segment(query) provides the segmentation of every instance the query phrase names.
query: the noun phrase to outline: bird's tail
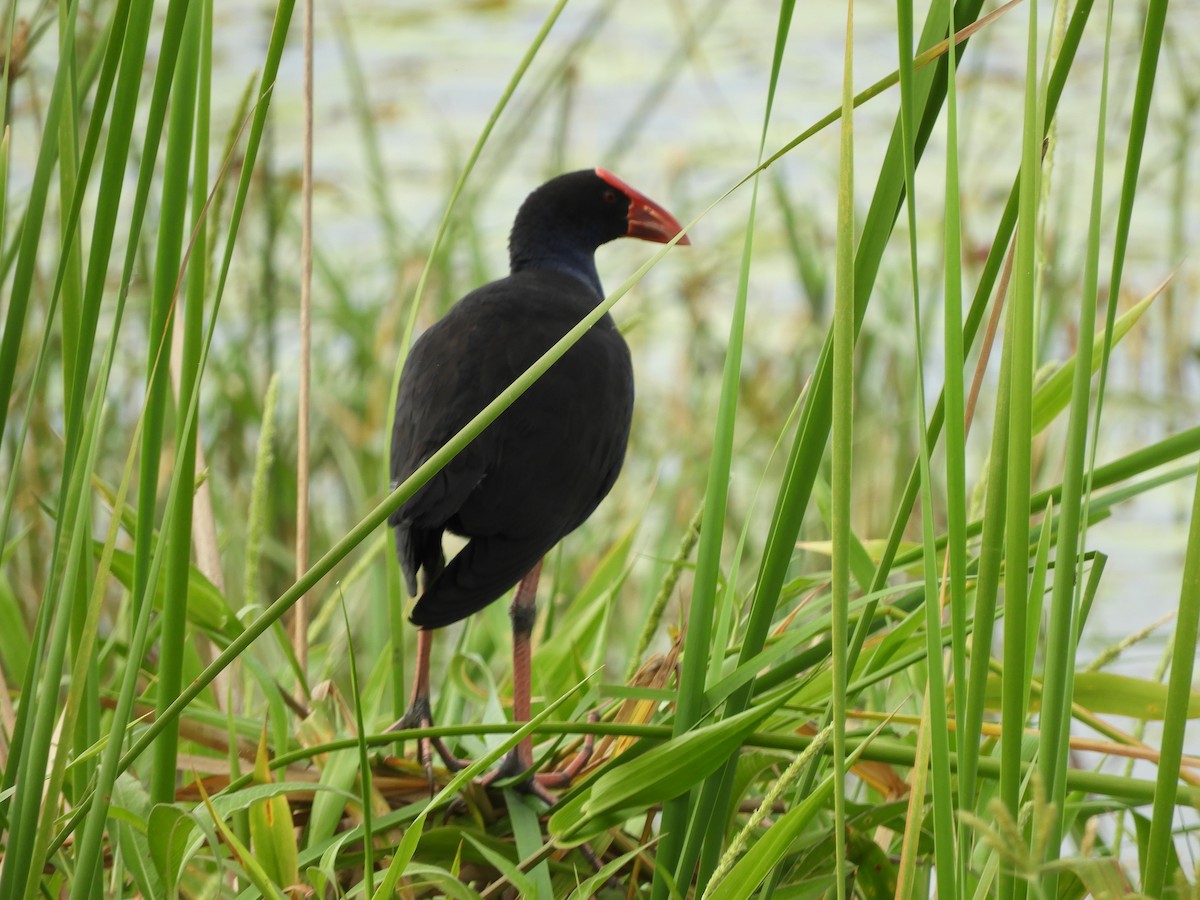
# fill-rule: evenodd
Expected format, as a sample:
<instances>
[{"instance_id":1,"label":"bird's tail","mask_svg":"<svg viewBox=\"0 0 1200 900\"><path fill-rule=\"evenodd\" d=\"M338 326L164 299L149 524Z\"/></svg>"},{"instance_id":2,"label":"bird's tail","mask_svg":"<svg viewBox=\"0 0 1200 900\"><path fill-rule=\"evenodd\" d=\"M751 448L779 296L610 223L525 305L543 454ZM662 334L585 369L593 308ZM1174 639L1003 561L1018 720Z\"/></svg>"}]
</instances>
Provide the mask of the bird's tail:
<instances>
[{"instance_id":1,"label":"bird's tail","mask_svg":"<svg viewBox=\"0 0 1200 900\"><path fill-rule=\"evenodd\" d=\"M444 627L472 615L503 595L525 576L537 563L548 549L540 545L533 547L525 542L490 537L472 539L450 562L438 577L426 580L425 591L413 609L410 619L418 627L430 629Z\"/></svg>"},{"instance_id":2,"label":"bird's tail","mask_svg":"<svg viewBox=\"0 0 1200 900\"><path fill-rule=\"evenodd\" d=\"M445 566L444 553L442 547L442 531L417 528L409 522L401 521L395 525L395 544L398 558L410 597L418 594L417 574L419 570L424 569L424 580L427 586L441 574Z\"/></svg>"}]
</instances>

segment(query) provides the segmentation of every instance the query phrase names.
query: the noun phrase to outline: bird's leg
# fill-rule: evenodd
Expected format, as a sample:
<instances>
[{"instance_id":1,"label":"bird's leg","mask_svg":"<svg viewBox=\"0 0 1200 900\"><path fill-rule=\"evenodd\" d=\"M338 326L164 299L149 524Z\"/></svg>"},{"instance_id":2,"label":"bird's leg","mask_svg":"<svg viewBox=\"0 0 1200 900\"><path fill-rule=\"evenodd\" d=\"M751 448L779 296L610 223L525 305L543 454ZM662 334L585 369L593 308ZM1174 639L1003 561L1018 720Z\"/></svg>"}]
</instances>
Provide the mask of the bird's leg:
<instances>
[{"instance_id":1,"label":"bird's leg","mask_svg":"<svg viewBox=\"0 0 1200 900\"><path fill-rule=\"evenodd\" d=\"M536 591L541 565L540 560L518 585L510 610L513 632L513 721L519 723L528 722L531 716L531 637L536 618ZM589 760L593 750L594 736L590 735L585 738L583 747L573 760L561 770L535 774L522 787L552 805L558 802L548 788L567 786ZM501 764L480 782L486 787L498 779L511 777L530 770L534 765L532 737L526 737L509 753Z\"/></svg>"},{"instance_id":2,"label":"bird's leg","mask_svg":"<svg viewBox=\"0 0 1200 900\"><path fill-rule=\"evenodd\" d=\"M429 672L433 630L418 629L417 654L413 687L408 708L403 717L389 727L388 731L433 727L429 691ZM420 737L418 741L418 756L426 772L432 793L434 785L432 758L435 750L449 770L458 771L467 765L452 754L439 737Z\"/></svg>"},{"instance_id":3,"label":"bird's leg","mask_svg":"<svg viewBox=\"0 0 1200 900\"><path fill-rule=\"evenodd\" d=\"M531 637L536 618L536 594L541 565L540 560L519 583L510 610L513 633L513 718L515 722L528 722L531 717L531 662L532 654ZM532 737L527 735L514 749L519 766L518 771L526 771L533 766Z\"/></svg>"},{"instance_id":4,"label":"bird's leg","mask_svg":"<svg viewBox=\"0 0 1200 900\"><path fill-rule=\"evenodd\" d=\"M531 636L536 617L536 593L541 564L540 559L518 584L510 609L513 634L513 721L522 723L529 721L531 710ZM480 782L485 788L497 779L507 778L529 770L533 765L532 738L528 736L509 752L502 763Z\"/></svg>"}]
</instances>

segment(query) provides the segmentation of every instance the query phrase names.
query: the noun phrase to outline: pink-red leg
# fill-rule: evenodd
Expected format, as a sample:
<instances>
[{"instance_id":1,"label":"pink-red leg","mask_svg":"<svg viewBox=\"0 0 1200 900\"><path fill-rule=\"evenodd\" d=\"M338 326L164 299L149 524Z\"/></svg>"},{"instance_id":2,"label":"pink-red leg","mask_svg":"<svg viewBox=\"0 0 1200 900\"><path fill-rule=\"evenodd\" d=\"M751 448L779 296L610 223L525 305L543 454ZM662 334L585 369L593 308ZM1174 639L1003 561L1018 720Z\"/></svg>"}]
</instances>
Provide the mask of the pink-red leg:
<instances>
[{"instance_id":1,"label":"pink-red leg","mask_svg":"<svg viewBox=\"0 0 1200 900\"><path fill-rule=\"evenodd\" d=\"M536 594L541 565L540 560L518 585L510 610L513 633L513 722L526 723L531 717L531 688L532 632L536 617ZM548 789L567 786L591 758L594 742L593 736L589 735L579 753L565 768L551 772L537 773L526 782L525 788L552 806L558 800ZM486 786L498 778L504 778L530 771L534 765L532 737L526 737L511 751L502 764L481 782Z\"/></svg>"},{"instance_id":2,"label":"pink-red leg","mask_svg":"<svg viewBox=\"0 0 1200 900\"><path fill-rule=\"evenodd\" d=\"M429 672L433 630L418 629L417 658L409 707L403 717L389 727L388 731L431 727L433 725L429 692ZM418 741L418 756L426 772L432 793L434 788L433 765L433 751L437 752L448 769L456 771L467 765L452 754L441 739L436 737L420 737Z\"/></svg>"},{"instance_id":3,"label":"pink-red leg","mask_svg":"<svg viewBox=\"0 0 1200 900\"><path fill-rule=\"evenodd\" d=\"M540 560L519 582L510 609L513 637L513 722L528 722L531 712L531 635L536 616L536 593L541 564ZM526 737L510 751L500 765L481 780L480 784L486 788L498 779L508 778L529 770L533 767L532 738Z\"/></svg>"},{"instance_id":4,"label":"pink-red leg","mask_svg":"<svg viewBox=\"0 0 1200 900\"><path fill-rule=\"evenodd\" d=\"M540 560L518 585L510 609L513 633L513 718L515 722L528 722L531 716L531 684L532 632L536 619L536 595L541 566ZM526 737L515 748L519 771L527 771L533 767L532 737Z\"/></svg>"}]
</instances>

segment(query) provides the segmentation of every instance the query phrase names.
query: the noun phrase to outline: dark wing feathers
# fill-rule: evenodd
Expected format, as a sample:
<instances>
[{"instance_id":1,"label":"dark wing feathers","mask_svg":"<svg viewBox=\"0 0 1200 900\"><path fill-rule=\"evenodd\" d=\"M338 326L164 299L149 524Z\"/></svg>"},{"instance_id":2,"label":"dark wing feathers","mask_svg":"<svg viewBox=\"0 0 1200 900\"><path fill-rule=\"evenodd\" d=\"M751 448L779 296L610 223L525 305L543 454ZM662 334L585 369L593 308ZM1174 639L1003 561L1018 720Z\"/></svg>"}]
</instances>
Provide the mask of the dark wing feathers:
<instances>
[{"instance_id":1,"label":"dark wing feathers","mask_svg":"<svg viewBox=\"0 0 1200 900\"><path fill-rule=\"evenodd\" d=\"M506 592L559 540L582 523L606 495L617 477L624 457L633 402L632 372L628 349L607 315L512 406L392 516L398 553L410 592L416 594L418 569L423 572L424 592L411 617L421 627L440 627L472 614ZM471 293L415 344L402 374L393 433L392 482L403 481L595 306L597 296L571 276L542 271L519 273ZM472 539L456 557L445 565L440 542L444 529Z\"/></svg>"},{"instance_id":2,"label":"dark wing feathers","mask_svg":"<svg viewBox=\"0 0 1200 900\"><path fill-rule=\"evenodd\" d=\"M442 528L428 529L416 527L410 522L402 522L395 526L395 541L397 554L408 591L412 597L418 594L417 573L423 569L427 581L431 581L439 575L445 567L445 559L442 544Z\"/></svg>"}]
</instances>

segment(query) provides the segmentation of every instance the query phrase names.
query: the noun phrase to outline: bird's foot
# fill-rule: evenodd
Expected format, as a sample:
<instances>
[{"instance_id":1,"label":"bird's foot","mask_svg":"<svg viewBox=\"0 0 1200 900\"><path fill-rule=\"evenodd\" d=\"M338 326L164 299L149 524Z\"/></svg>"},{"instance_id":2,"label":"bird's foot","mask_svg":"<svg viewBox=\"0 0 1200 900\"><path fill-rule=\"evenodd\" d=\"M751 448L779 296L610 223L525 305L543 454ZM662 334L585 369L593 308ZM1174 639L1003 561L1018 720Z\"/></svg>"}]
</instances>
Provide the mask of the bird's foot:
<instances>
[{"instance_id":1,"label":"bird's foot","mask_svg":"<svg viewBox=\"0 0 1200 900\"><path fill-rule=\"evenodd\" d=\"M455 772L465 768L469 763L456 757L439 737L422 736L417 738L418 746L418 759L424 768L432 797L436 791L436 786L433 767L433 755L435 751L447 770ZM388 728L387 732L415 729L427 729L433 727L430 703L428 697L418 697L413 700L405 714Z\"/></svg>"},{"instance_id":2,"label":"bird's foot","mask_svg":"<svg viewBox=\"0 0 1200 900\"><path fill-rule=\"evenodd\" d=\"M595 735L589 734L584 737L583 746L569 762L557 770L534 772L515 786L517 790L536 796L550 806L556 806L559 798L551 791L567 788L589 762L594 752ZM497 781L514 777L532 769L532 746L524 746L524 741L509 752L499 766L477 782L482 787L487 788ZM589 723L599 722L599 716L594 712L588 715Z\"/></svg>"}]
</instances>

